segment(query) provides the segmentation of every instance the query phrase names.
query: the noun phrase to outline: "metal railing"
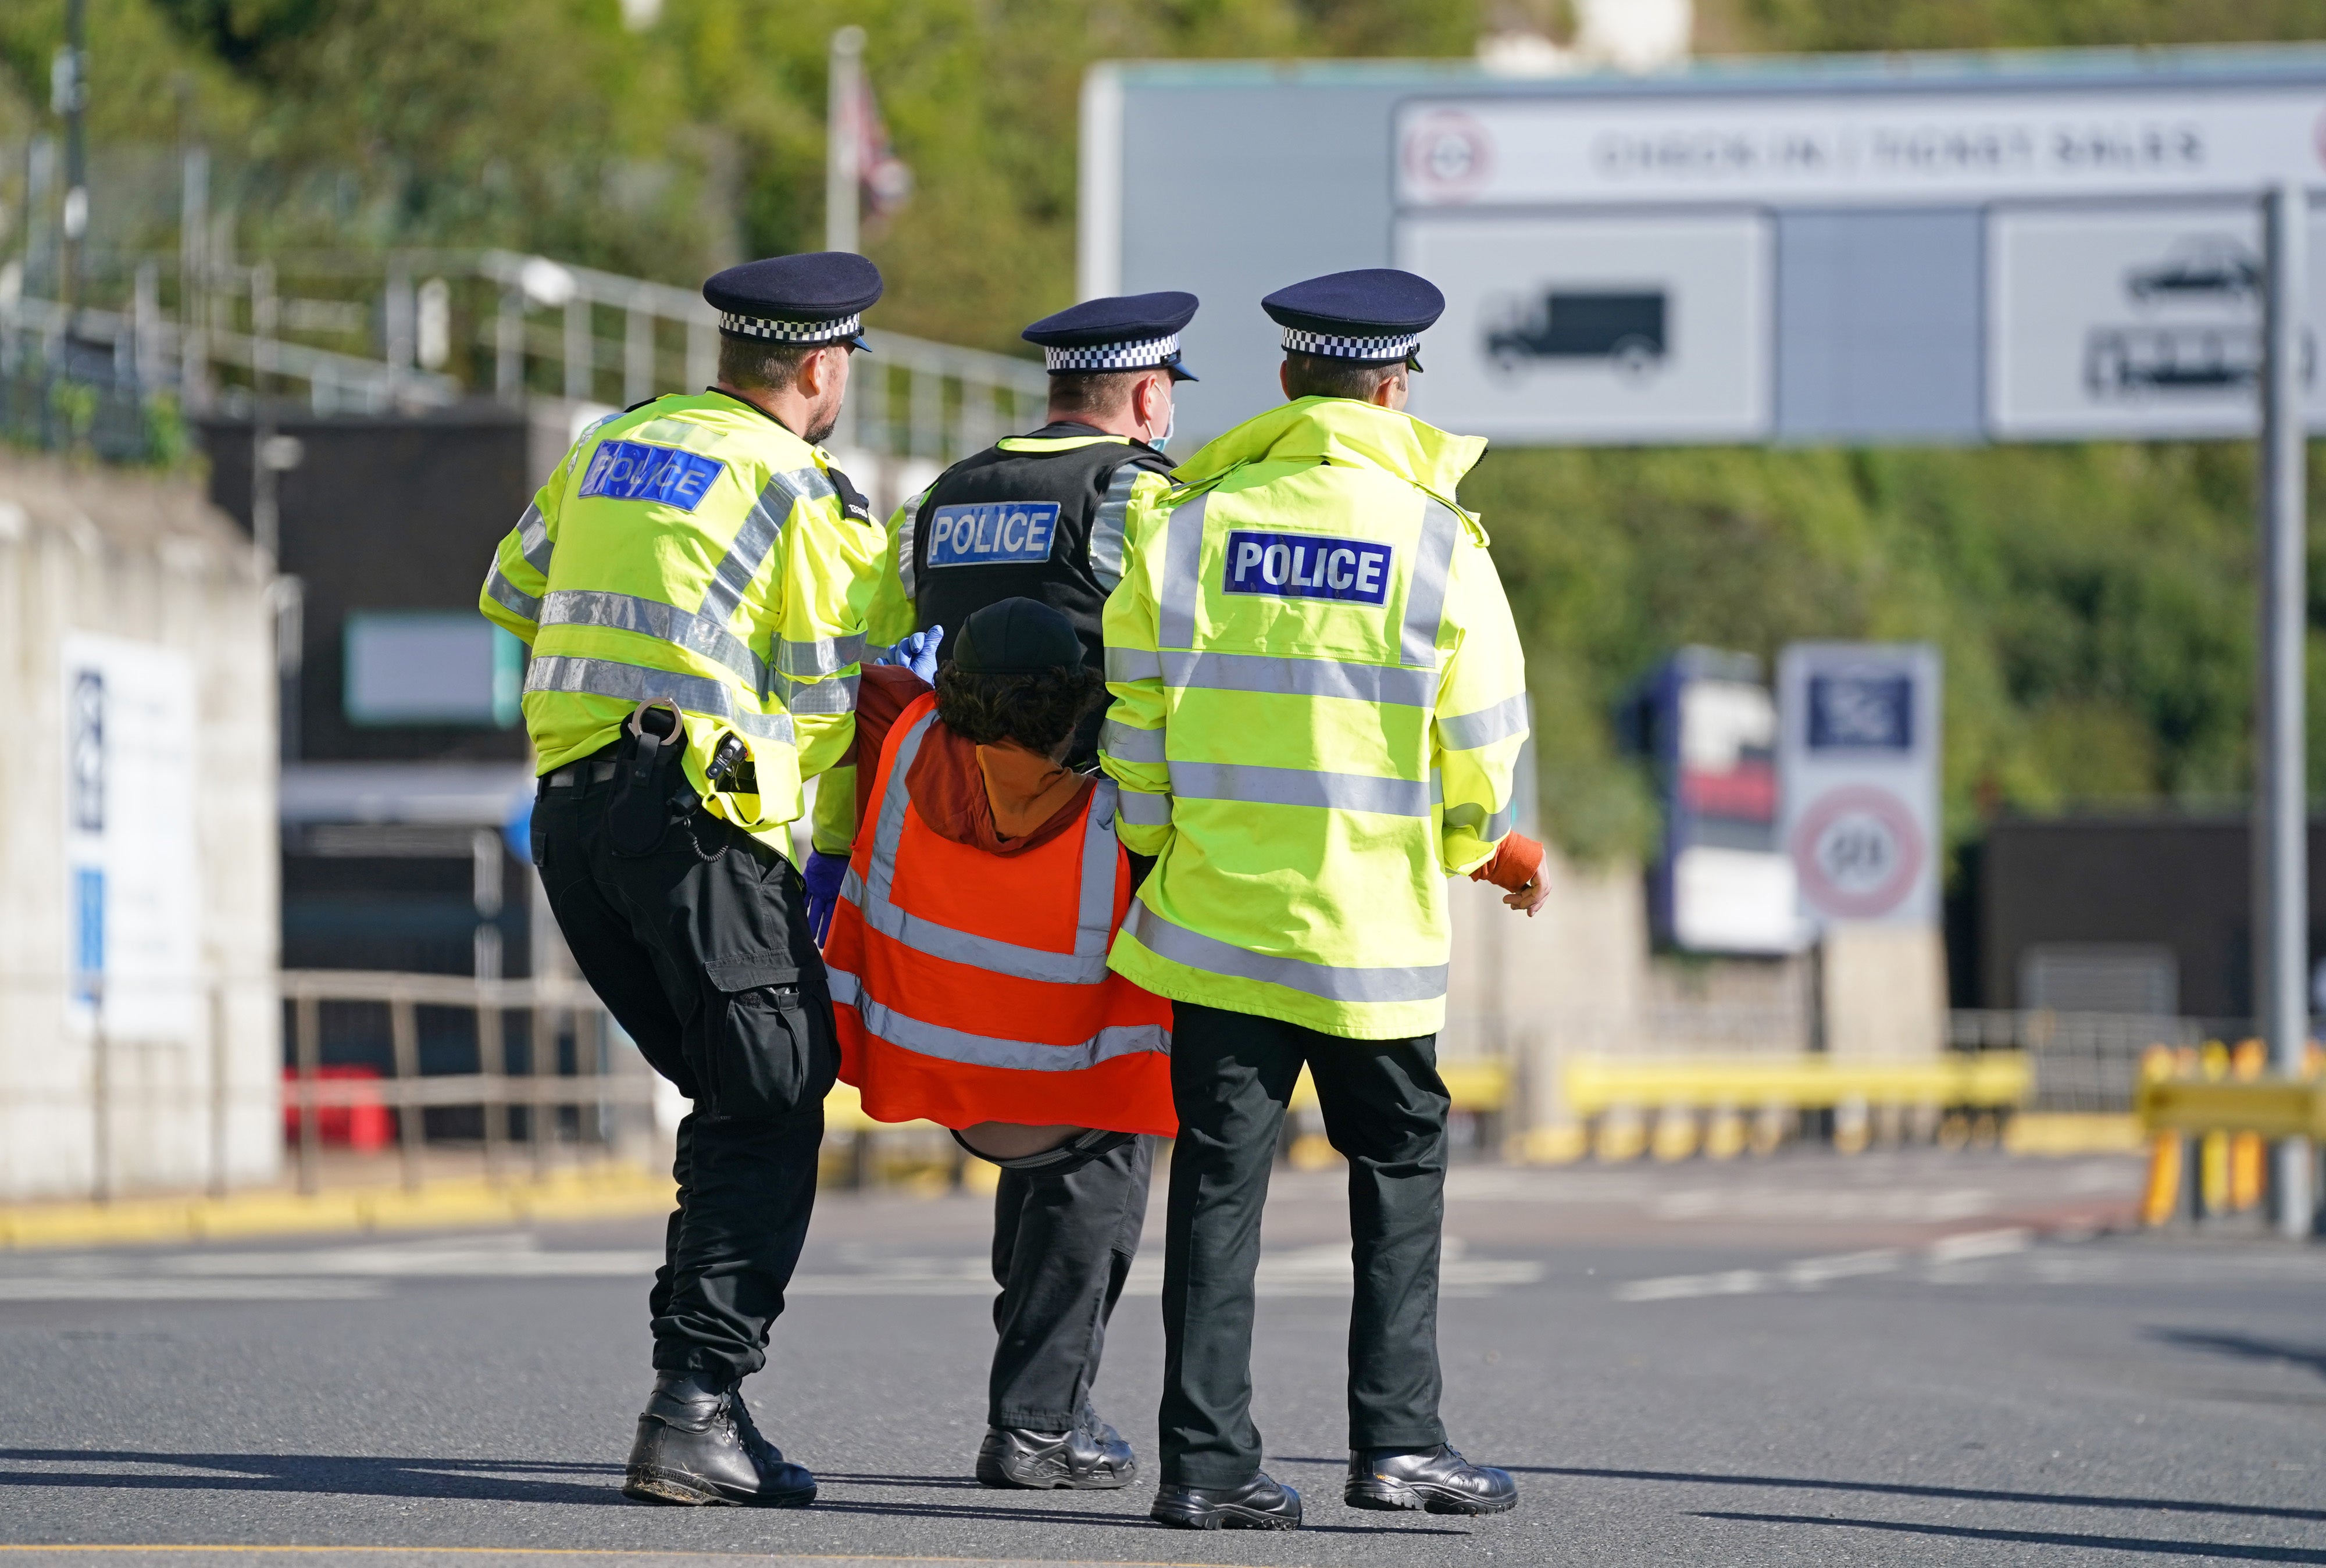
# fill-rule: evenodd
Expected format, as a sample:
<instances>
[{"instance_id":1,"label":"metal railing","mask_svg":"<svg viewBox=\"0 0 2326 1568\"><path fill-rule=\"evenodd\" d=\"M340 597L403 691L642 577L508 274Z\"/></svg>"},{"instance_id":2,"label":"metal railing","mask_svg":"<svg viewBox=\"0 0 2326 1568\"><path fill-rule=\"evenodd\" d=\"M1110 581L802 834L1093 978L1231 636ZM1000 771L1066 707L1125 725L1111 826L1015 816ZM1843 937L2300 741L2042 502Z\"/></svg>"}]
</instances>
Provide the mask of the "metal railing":
<instances>
[{"instance_id":1,"label":"metal railing","mask_svg":"<svg viewBox=\"0 0 2326 1568\"><path fill-rule=\"evenodd\" d=\"M315 413L422 411L485 395L514 407L535 396L619 408L666 392L699 390L717 377L717 316L695 291L504 250L288 254L247 264L213 259L182 273L180 256L112 255L79 309L22 291L22 268L0 269L0 330L56 363L68 344L109 369L107 384L171 394L191 413L299 391ZM1037 422L1047 398L1047 376L1037 362L873 329L870 353L853 361L851 393L830 444L889 459L944 464Z\"/></svg>"},{"instance_id":2,"label":"metal railing","mask_svg":"<svg viewBox=\"0 0 2326 1568\"><path fill-rule=\"evenodd\" d=\"M615 1025L593 991L578 980L480 980L461 977L371 971L286 971L280 978L280 995L288 1011L292 1064L284 1091L296 1120L293 1143L298 1189L310 1193L320 1188L321 1111L327 1107L379 1106L395 1111L404 1185L419 1186L426 1108L476 1108L481 1111L481 1139L488 1176L500 1174L510 1139L507 1111L526 1109L524 1142L535 1174L544 1173L560 1133L550 1111L571 1107L582 1112L576 1142L610 1149L615 1108L650 1106L655 1082L635 1051L614 1049ZM377 1079L330 1079L322 1076L322 1007L327 1003L384 1006L388 1017L392 1076ZM467 1011L475 1020L478 1072L465 1073L422 1074L418 1013L423 1007ZM526 1072L509 1071L507 1018L512 1012L526 1015ZM570 1022L575 1046L575 1072L563 1072L555 1047Z\"/></svg>"}]
</instances>

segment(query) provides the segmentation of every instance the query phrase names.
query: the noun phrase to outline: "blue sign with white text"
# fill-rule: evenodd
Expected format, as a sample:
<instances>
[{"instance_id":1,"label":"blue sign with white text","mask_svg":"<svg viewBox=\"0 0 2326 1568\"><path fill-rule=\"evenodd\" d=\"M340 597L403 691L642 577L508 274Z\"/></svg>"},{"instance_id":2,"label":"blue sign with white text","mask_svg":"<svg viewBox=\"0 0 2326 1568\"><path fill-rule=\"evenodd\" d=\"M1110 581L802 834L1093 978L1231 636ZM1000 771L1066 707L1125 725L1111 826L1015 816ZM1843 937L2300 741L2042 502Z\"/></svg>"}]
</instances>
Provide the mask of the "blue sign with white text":
<instances>
[{"instance_id":1,"label":"blue sign with white text","mask_svg":"<svg viewBox=\"0 0 2326 1568\"><path fill-rule=\"evenodd\" d=\"M1229 533L1223 585L1225 592L1329 600L1380 606L1384 603L1392 575L1393 546L1382 543L1305 534L1238 531Z\"/></svg>"},{"instance_id":2,"label":"blue sign with white text","mask_svg":"<svg viewBox=\"0 0 2326 1568\"><path fill-rule=\"evenodd\" d=\"M725 465L719 460L683 450L617 440L603 441L595 450L578 493L579 496L657 502L692 513L713 484L725 472Z\"/></svg>"},{"instance_id":3,"label":"blue sign with white text","mask_svg":"<svg viewBox=\"0 0 2326 1568\"><path fill-rule=\"evenodd\" d=\"M1061 508L1057 502L1015 501L943 506L935 509L931 521L926 562L931 568L1001 563L1046 561L1049 559Z\"/></svg>"}]
</instances>

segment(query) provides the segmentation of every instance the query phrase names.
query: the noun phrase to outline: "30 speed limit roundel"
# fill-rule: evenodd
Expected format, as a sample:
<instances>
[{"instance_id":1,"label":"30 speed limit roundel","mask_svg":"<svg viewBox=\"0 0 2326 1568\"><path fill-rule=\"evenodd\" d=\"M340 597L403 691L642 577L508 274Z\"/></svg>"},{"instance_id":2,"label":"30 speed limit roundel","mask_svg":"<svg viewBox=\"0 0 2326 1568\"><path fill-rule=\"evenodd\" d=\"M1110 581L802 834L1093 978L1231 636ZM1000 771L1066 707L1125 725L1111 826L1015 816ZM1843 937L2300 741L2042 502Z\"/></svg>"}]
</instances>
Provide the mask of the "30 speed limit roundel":
<instances>
[{"instance_id":1,"label":"30 speed limit roundel","mask_svg":"<svg viewBox=\"0 0 2326 1568\"><path fill-rule=\"evenodd\" d=\"M1908 804L1888 790L1868 785L1852 785L1835 789L1816 798L1796 825L1790 847L1804 895L1814 907L1829 915L1873 919L1893 913L1912 889L1924 864L1928 846Z\"/></svg>"},{"instance_id":2,"label":"30 speed limit roundel","mask_svg":"<svg viewBox=\"0 0 2326 1568\"><path fill-rule=\"evenodd\" d=\"M1443 111L1425 116L1408 134L1402 153L1409 178L1428 199L1460 199L1482 183L1492 166L1491 146L1484 128L1474 117L1457 111Z\"/></svg>"}]
</instances>

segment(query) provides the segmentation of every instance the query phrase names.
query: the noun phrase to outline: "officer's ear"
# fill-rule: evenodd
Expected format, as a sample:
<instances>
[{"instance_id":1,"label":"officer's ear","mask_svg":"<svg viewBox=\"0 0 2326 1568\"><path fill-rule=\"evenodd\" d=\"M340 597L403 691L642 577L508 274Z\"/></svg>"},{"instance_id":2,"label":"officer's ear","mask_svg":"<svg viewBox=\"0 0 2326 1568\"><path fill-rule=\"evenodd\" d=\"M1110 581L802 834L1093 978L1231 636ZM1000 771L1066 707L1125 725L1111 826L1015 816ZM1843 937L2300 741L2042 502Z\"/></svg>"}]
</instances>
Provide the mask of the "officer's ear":
<instances>
[{"instance_id":1,"label":"officer's ear","mask_svg":"<svg viewBox=\"0 0 2326 1568\"><path fill-rule=\"evenodd\" d=\"M1279 363L1279 386L1288 402L1294 399L1289 385L1289 360Z\"/></svg>"}]
</instances>

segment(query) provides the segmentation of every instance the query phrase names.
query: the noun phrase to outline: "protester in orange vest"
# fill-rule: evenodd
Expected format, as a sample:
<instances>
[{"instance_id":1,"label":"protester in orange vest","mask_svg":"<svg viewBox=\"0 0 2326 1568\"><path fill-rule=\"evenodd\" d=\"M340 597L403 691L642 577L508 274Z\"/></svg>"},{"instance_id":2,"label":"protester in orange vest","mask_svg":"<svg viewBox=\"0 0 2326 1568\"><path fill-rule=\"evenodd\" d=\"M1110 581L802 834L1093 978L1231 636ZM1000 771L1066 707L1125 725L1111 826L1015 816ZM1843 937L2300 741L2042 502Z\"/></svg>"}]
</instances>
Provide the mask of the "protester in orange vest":
<instances>
[{"instance_id":1,"label":"protester in orange vest","mask_svg":"<svg viewBox=\"0 0 2326 1568\"><path fill-rule=\"evenodd\" d=\"M1124 1192L1144 1193L1151 1150L1139 1136L1176 1134L1168 1069L1170 1005L1108 970L1107 955L1138 878L1115 834L1116 784L1064 765L1078 724L1106 695L1065 616L1031 598L1009 598L969 616L932 691L906 668L867 668L858 698L858 829L824 951L842 1053L840 1079L858 1087L866 1114L883 1121L930 1120L950 1128L964 1148L1012 1172L1039 1173L1044 1202L996 1202L997 1346L977 1477L988 1485L1113 1489L1129 1483L1138 1469L1130 1446L1089 1405L1106 1326L1137 1248L1145 1214ZM1140 1179L1121 1180L1126 1157Z\"/></svg>"}]
</instances>

